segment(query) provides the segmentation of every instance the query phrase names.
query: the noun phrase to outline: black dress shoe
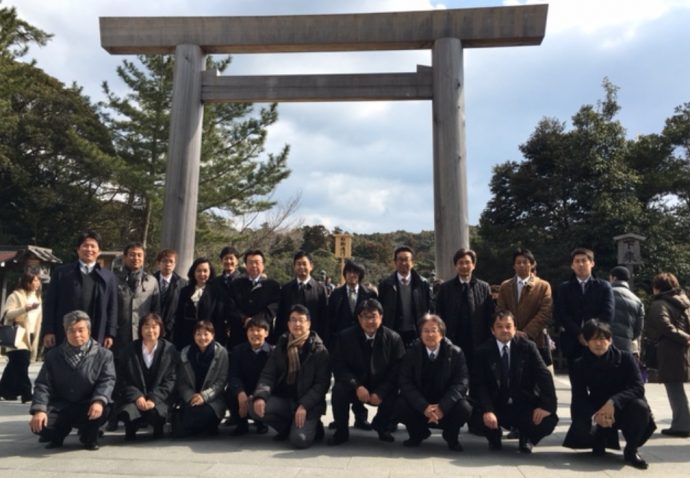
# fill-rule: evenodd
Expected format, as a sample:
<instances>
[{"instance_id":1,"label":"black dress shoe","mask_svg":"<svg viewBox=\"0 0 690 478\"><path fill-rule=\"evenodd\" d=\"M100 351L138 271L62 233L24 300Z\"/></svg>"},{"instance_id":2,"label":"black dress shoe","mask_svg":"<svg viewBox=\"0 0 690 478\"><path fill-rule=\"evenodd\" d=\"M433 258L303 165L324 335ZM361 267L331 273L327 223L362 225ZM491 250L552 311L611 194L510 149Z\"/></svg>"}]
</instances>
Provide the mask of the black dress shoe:
<instances>
[{"instance_id":1,"label":"black dress shoe","mask_svg":"<svg viewBox=\"0 0 690 478\"><path fill-rule=\"evenodd\" d=\"M640 457L636 450L629 450L631 451L626 450L624 453L624 458L625 462L638 469L642 469L643 470L648 469L649 465L645 460Z\"/></svg>"},{"instance_id":2,"label":"black dress shoe","mask_svg":"<svg viewBox=\"0 0 690 478\"><path fill-rule=\"evenodd\" d=\"M33 399L32 395L26 395L28 396L22 395L21 399L21 403L24 404L28 402L31 402Z\"/></svg>"},{"instance_id":3,"label":"black dress shoe","mask_svg":"<svg viewBox=\"0 0 690 478\"><path fill-rule=\"evenodd\" d=\"M416 437L414 438L410 438L404 441L403 442L403 446L408 447L417 447L420 445L423 440L420 438Z\"/></svg>"},{"instance_id":4,"label":"black dress shoe","mask_svg":"<svg viewBox=\"0 0 690 478\"><path fill-rule=\"evenodd\" d=\"M286 430L278 433L273 437L273 441L279 442L288 440L289 434L289 428Z\"/></svg>"},{"instance_id":5,"label":"black dress shoe","mask_svg":"<svg viewBox=\"0 0 690 478\"><path fill-rule=\"evenodd\" d=\"M371 423L365 420L355 420L354 427L354 428L366 431L368 431L372 430L372 426Z\"/></svg>"},{"instance_id":6,"label":"black dress shoe","mask_svg":"<svg viewBox=\"0 0 690 478\"><path fill-rule=\"evenodd\" d=\"M48 443L50 440L47 436L41 435L40 435L38 439L38 443Z\"/></svg>"},{"instance_id":7,"label":"black dress shoe","mask_svg":"<svg viewBox=\"0 0 690 478\"><path fill-rule=\"evenodd\" d=\"M84 444L84 449L91 451L95 451L99 449L100 448L97 442L88 442Z\"/></svg>"},{"instance_id":8,"label":"black dress shoe","mask_svg":"<svg viewBox=\"0 0 690 478\"><path fill-rule=\"evenodd\" d=\"M661 430L661 434L668 436L684 438L686 438L690 437L690 432L685 431L673 430L669 428L667 429L663 429Z\"/></svg>"},{"instance_id":9,"label":"black dress shoe","mask_svg":"<svg viewBox=\"0 0 690 478\"><path fill-rule=\"evenodd\" d=\"M47 449L55 449L60 448L63 446L63 442L49 441L47 445L44 447Z\"/></svg>"},{"instance_id":10,"label":"black dress shoe","mask_svg":"<svg viewBox=\"0 0 690 478\"><path fill-rule=\"evenodd\" d=\"M335 421L331 421L328 426L328 429L333 430L337 429L336 428L336 426Z\"/></svg>"},{"instance_id":11,"label":"black dress shoe","mask_svg":"<svg viewBox=\"0 0 690 478\"><path fill-rule=\"evenodd\" d=\"M527 454L531 454L533 449L533 445L529 439L520 437L519 442L519 449L520 453Z\"/></svg>"},{"instance_id":12,"label":"black dress shoe","mask_svg":"<svg viewBox=\"0 0 690 478\"><path fill-rule=\"evenodd\" d=\"M240 422L234 430L232 431L231 436L241 436L246 434L249 432L249 428L247 423L245 422Z\"/></svg>"},{"instance_id":13,"label":"black dress shoe","mask_svg":"<svg viewBox=\"0 0 690 478\"><path fill-rule=\"evenodd\" d=\"M389 431L385 430L379 430L381 431L377 431L379 440L385 442L393 442L396 440L393 436Z\"/></svg>"},{"instance_id":14,"label":"black dress shoe","mask_svg":"<svg viewBox=\"0 0 690 478\"><path fill-rule=\"evenodd\" d=\"M493 451L497 451L502 449L502 442L500 438L493 438L488 440L488 446L489 450Z\"/></svg>"},{"instance_id":15,"label":"black dress shoe","mask_svg":"<svg viewBox=\"0 0 690 478\"><path fill-rule=\"evenodd\" d=\"M462 444L458 441L451 442L453 441L447 443L447 447L448 445L449 450L454 451L460 452L464 451Z\"/></svg>"},{"instance_id":16,"label":"black dress shoe","mask_svg":"<svg viewBox=\"0 0 690 478\"><path fill-rule=\"evenodd\" d=\"M268 426L261 422L257 422L255 423L256 433L260 435L265 434L268 432Z\"/></svg>"},{"instance_id":17,"label":"black dress shoe","mask_svg":"<svg viewBox=\"0 0 690 478\"><path fill-rule=\"evenodd\" d=\"M327 445L332 446L336 446L346 442L350 439L348 433L345 433L340 431L336 431L327 441Z\"/></svg>"},{"instance_id":18,"label":"black dress shoe","mask_svg":"<svg viewBox=\"0 0 690 478\"><path fill-rule=\"evenodd\" d=\"M321 421L319 420L316 425L315 437L314 440L316 442L322 442L325 436L325 432L324 427Z\"/></svg>"},{"instance_id":19,"label":"black dress shoe","mask_svg":"<svg viewBox=\"0 0 690 478\"><path fill-rule=\"evenodd\" d=\"M520 435L518 429L514 427L510 429L510 430L505 437L505 439L518 439Z\"/></svg>"}]
</instances>

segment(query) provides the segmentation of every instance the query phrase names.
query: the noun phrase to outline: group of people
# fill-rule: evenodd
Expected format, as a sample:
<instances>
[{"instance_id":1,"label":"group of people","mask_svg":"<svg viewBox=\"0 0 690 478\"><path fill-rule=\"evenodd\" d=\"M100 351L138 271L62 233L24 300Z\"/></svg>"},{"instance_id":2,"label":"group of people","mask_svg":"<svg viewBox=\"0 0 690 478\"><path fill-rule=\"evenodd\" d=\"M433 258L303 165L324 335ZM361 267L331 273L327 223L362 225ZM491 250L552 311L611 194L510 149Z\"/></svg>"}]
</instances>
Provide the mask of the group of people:
<instances>
[{"instance_id":1,"label":"group of people","mask_svg":"<svg viewBox=\"0 0 690 478\"><path fill-rule=\"evenodd\" d=\"M567 362L572 387L571 424L564 446L591 449L600 456L609 447L618 447L618 429L625 439L624 461L638 468L648 467L637 451L656 428L633 351L643 330L657 344L660 376L667 388L673 415L671 427L661 432L671 436L690 437L690 415L683 385L690 377L690 302L671 273L658 274L653 283L654 301L646 319L641 301L630 291L628 270L614 267L608 281L593 276L594 253L582 247L571 252L572 278L559 286L552 297L550 284L536 276L536 257L527 249L518 249L513 255L514 276L501 284L495 302L489 285L473 275L478 256L470 249L459 249L452 259L458 276L444 282L433 295L429 282L414 269L414 250L403 245L393 252L395 271L380 282L377 289L363 285L365 269L349 260L343 270L344 284L328 294L325 286L311 276L313 265L310 255L299 251L293 261L295 279L282 286L264 274L265 256L259 249L240 253L229 245L220 252L223 271L217 277L211 260L202 257L193 262L186 280L175 273L176 251L162 250L157 257L158 273L144 272L145 250L140 244L129 244L124 251L124 267L119 277L96 264L101 238L91 231L78 238L78 261L55 269L43 305L42 338L48 352L34 389L31 428L52 446L59 446L74 425L87 448L97 448L98 429L110 417L109 429L124 421L126 440L134 440L138 428L151 424L154 436L160 436L168 420L175 436L216 431L228 408L236 436L249 432L249 418L261 434L273 427L277 438L304 449L325 436L322 420L332 377L331 403L334 421L328 445L338 446L349 439L349 411L351 407L356 428L374 429L382 441L391 442L398 423L405 424L409 436L404 446L419 446L437 426L450 450L463 450L458 433L466 422L472 432L486 436L491 450L502 449L502 428L518 439L518 449L525 454L555 429L557 401L550 366L552 341L546 329L555 317L562 329L558 342ZM10 317L28 316L38 299L24 299L23 311ZM37 338L36 316L27 338L27 353ZM63 378L70 387L70 397L53 389ZM366 404L378 408L375 418L369 423ZM30 385L17 392L24 398L31 397ZM74 386L82 380L92 380L92 388ZM74 408L55 402L55 398L81 406ZM86 340L73 328L88 330Z\"/></svg>"}]
</instances>

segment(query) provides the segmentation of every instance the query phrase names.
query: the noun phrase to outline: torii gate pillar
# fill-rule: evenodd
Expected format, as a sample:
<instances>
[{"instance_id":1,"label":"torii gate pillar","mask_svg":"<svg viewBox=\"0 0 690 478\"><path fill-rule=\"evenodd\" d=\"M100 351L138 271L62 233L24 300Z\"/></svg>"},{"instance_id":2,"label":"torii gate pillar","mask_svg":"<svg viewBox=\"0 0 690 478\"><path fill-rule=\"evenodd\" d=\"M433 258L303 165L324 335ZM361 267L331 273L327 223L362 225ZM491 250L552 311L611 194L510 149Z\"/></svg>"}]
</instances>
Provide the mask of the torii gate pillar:
<instances>
[{"instance_id":1,"label":"torii gate pillar","mask_svg":"<svg viewBox=\"0 0 690 478\"><path fill-rule=\"evenodd\" d=\"M432 50L433 84L433 167L435 246L437 276L448 280L453 274L452 261L448 261L459 247L469 247L469 227L466 170L466 160L464 104L463 51L460 39L455 38L443 38L435 41Z\"/></svg>"}]
</instances>

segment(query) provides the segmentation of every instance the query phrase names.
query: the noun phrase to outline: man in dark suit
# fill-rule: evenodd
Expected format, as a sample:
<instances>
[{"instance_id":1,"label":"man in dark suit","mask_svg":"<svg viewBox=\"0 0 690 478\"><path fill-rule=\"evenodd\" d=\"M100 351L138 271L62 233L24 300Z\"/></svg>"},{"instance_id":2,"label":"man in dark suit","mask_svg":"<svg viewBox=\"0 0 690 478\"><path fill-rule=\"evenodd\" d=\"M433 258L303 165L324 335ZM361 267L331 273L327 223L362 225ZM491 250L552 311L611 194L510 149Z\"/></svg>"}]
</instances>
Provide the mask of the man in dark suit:
<instances>
[{"instance_id":1,"label":"man in dark suit","mask_svg":"<svg viewBox=\"0 0 690 478\"><path fill-rule=\"evenodd\" d=\"M246 274L234 280L231 285L233 297L238 313L230 317L230 336L228 342L230 348L246 340L244 325L250 317L259 317L266 321L272 331L280 297L280 286L277 281L268 278L264 275L265 265L265 256L261 250L256 249L245 252L244 259Z\"/></svg>"},{"instance_id":2,"label":"man in dark suit","mask_svg":"<svg viewBox=\"0 0 690 478\"><path fill-rule=\"evenodd\" d=\"M607 323L611 323L614 315L615 304L613 292L610 284L605 280L595 278L591 273L595 265L593 251L583 248L577 248L571 252L571 268L573 272L571 279L561 284L558 289L555 300L555 315L563 330L560 336L560 347L567 359L569 373L572 373L572 367L575 360L581 356L586 347L586 343L580 330L586 321L595 318Z\"/></svg>"},{"instance_id":3,"label":"man in dark suit","mask_svg":"<svg viewBox=\"0 0 690 478\"><path fill-rule=\"evenodd\" d=\"M467 397L469 378L464 355L461 349L446 338L446 325L438 315L427 314L419 322L420 338L407 351L401 362L399 373L400 395L396 404L395 416L406 425L410 437L402 445L409 447L415 447L430 436L429 425L433 424L442 427L442 436L450 450L462 452L463 448L459 441L459 431L462 426L471 416L472 408Z\"/></svg>"},{"instance_id":4,"label":"man in dark suit","mask_svg":"<svg viewBox=\"0 0 690 478\"><path fill-rule=\"evenodd\" d=\"M293 305L298 304L304 305L310 312L312 330L315 331L326 343L328 331L327 298L325 286L311 276L313 269L313 261L311 255L303 251L298 251L293 258L293 270L296 278L281 287L280 298L274 331L273 342L287 330L287 324L289 317L289 311Z\"/></svg>"},{"instance_id":5,"label":"man in dark suit","mask_svg":"<svg viewBox=\"0 0 690 478\"><path fill-rule=\"evenodd\" d=\"M361 265L351 260L347 260L344 265L343 276L345 280L345 284L335 289L328 298L328 315L329 335L325 339L328 348L332 346L338 333L352 326L357 324L357 320L356 311L360 305L368 299L376 299L377 295L375 291L364 286L362 282L365 275L365 268Z\"/></svg>"},{"instance_id":6,"label":"man in dark suit","mask_svg":"<svg viewBox=\"0 0 690 478\"><path fill-rule=\"evenodd\" d=\"M331 401L335 425L335 434L328 440L328 445L339 445L349 439L348 424L349 407L351 403L369 404L378 407L378 412L372 423L372 428L378 431L379 440L390 442L395 441L389 430L395 401L397 394L397 379L399 363L405 352L404 344L397 333L382 325L383 309L380 303L375 299L368 299L359 306L358 313L358 324L348 328L338 334L331 357L332 368L335 382L332 391Z\"/></svg>"},{"instance_id":7,"label":"man in dark suit","mask_svg":"<svg viewBox=\"0 0 690 478\"><path fill-rule=\"evenodd\" d=\"M440 287L436 300L436 313L446 322L448 329L448 337L452 342L460 347L465 354L469 369L472 369L475 348L485 342L490 336L490 324L494 309L494 305L489 284L473 276L477 258L474 250L461 248L454 254L453 261L457 272L457 276L443 283Z\"/></svg>"},{"instance_id":8,"label":"man in dark suit","mask_svg":"<svg viewBox=\"0 0 690 478\"><path fill-rule=\"evenodd\" d=\"M493 337L478 347L475 357L475 366L472 372L471 389L475 405L474 424L476 429L484 433L488 440L490 449L497 450L502 448L501 437L501 428L517 427L519 435L519 450L524 453L531 453L533 447L544 437L552 433L558 421L556 414L557 402L553 380L534 342L523 336L517 336L514 315L508 310L498 310L494 316L491 330Z\"/></svg>"},{"instance_id":9,"label":"man in dark suit","mask_svg":"<svg viewBox=\"0 0 690 478\"><path fill-rule=\"evenodd\" d=\"M428 281L419 275L414 269L414 252L409 246L400 246L394 250L394 259L396 271L379 283L378 291L379 298L384 310L384 325L398 333L408 348L419 336L417 328L417 323L424 315L430 311L431 303L431 291Z\"/></svg>"},{"instance_id":10,"label":"man in dark suit","mask_svg":"<svg viewBox=\"0 0 690 478\"><path fill-rule=\"evenodd\" d=\"M75 310L85 311L91 319L91 336L106 348L111 348L117 333L117 294L118 280L110 270L102 268L96 261L100 253L101 236L93 231L86 231L78 237L76 250L78 257L78 261L60 266L53 272L44 303L42 329L43 343L46 348L51 348L62 343L65 338L62 322L65 314Z\"/></svg>"},{"instance_id":11,"label":"man in dark suit","mask_svg":"<svg viewBox=\"0 0 690 478\"><path fill-rule=\"evenodd\" d=\"M187 285L187 280L175 272L177 253L174 249L163 249L158 254L156 260L158 267L158 271L153 274L159 283L161 310L161 317L165 326L164 337L168 340L172 342L175 316L178 306L180 291L183 287Z\"/></svg>"},{"instance_id":12,"label":"man in dark suit","mask_svg":"<svg viewBox=\"0 0 690 478\"><path fill-rule=\"evenodd\" d=\"M240 277L240 272L237 267L240 255L237 249L232 246L224 246L219 255L223 266L223 272L210 282L216 302L213 314L213 323L216 330L215 340L224 345L227 343L230 332L230 323L233 317L237 316L237 310L232 295L231 285L232 281Z\"/></svg>"}]
</instances>

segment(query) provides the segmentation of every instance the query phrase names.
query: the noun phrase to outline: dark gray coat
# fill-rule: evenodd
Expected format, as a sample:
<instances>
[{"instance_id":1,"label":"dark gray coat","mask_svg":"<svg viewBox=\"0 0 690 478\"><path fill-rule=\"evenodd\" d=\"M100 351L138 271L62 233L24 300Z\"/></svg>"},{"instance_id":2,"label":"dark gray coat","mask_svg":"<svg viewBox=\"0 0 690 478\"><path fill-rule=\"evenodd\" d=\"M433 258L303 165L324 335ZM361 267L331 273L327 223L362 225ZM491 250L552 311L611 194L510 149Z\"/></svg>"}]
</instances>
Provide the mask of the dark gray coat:
<instances>
[{"instance_id":1,"label":"dark gray coat","mask_svg":"<svg viewBox=\"0 0 690 478\"><path fill-rule=\"evenodd\" d=\"M314 409L321 413L325 412L326 406L325 397L330 385L330 378L329 355L320 337L313 330L305 346L309 346L308 355L302 360L296 383L297 387L297 403L305 408L309 412ZM280 337L267 362L262 372L253 397L266 400L279 385L285 384L288 373L287 344L288 339L288 333Z\"/></svg>"},{"instance_id":2,"label":"dark gray coat","mask_svg":"<svg viewBox=\"0 0 690 478\"><path fill-rule=\"evenodd\" d=\"M65 354L66 343L51 349L46 353L45 360L37 378L35 384L32 404L30 410L32 414L39 411L47 412L51 410L59 411L71 404L84 404L100 400L105 406L110 403L116 379L113 355L111 351L100 346L97 342L93 341L93 345L78 366L74 368L66 361Z\"/></svg>"},{"instance_id":3,"label":"dark gray coat","mask_svg":"<svg viewBox=\"0 0 690 478\"><path fill-rule=\"evenodd\" d=\"M118 324L117 337L114 345L118 351L126 348L133 340L138 339L138 325L140 319L150 313L160 314L160 294L158 281L153 275L146 272L142 272L141 280L137 282L133 292L126 281L126 271L123 271L118 277Z\"/></svg>"},{"instance_id":4,"label":"dark gray coat","mask_svg":"<svg viewBox=\"0 0 690 478\"><path fill-rule=\"evenodd\" d=\"M226 410L226 404L224 392L227 383L229 364L227 350L217 342L215 344L214 356L204 381L200 392L206 403L212 407L218 419L222 419ZM180 355L180 360L177 373L177 392L185 404L189 402L194 394L197 393L195 389L195 376L194 371L188 357L190 346L186 346L182 351Z\"/></svg>"}]
</instances>

